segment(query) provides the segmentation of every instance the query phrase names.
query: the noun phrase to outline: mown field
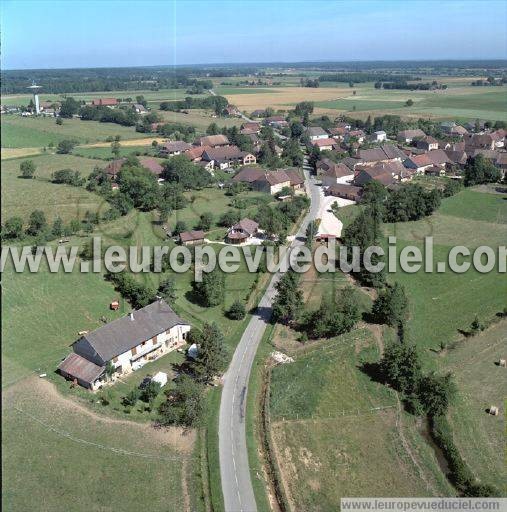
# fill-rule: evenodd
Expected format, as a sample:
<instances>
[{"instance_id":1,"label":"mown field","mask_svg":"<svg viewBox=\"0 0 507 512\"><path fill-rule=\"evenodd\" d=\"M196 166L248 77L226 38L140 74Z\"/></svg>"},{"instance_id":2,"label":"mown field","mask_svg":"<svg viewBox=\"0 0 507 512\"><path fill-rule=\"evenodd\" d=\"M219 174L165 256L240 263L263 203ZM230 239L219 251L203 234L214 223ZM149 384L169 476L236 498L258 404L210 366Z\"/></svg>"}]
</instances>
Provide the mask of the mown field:
<instances>
[{"instance_id":1,"label":"mown field","mask_svg":"<svg viewBox=\"0 0 507 512\"><path fill-rule=\"evenodd\" d=\"M497 365L500 358L505 358L507 347L507 320L503 320L479 335L465 340L453 350L449 350L437 363L445 370L453 373L460 391L456 404L451 408L449 417L453 430L455 442L474 473L481 481L492 484L503 490L505 496L507 477L507 471L505 463L505 399L507 395L507 381L505 377L506 369ZM500 408L499 416L490 416L486 411L492 404Z\"/></svg>"}]
</instances>

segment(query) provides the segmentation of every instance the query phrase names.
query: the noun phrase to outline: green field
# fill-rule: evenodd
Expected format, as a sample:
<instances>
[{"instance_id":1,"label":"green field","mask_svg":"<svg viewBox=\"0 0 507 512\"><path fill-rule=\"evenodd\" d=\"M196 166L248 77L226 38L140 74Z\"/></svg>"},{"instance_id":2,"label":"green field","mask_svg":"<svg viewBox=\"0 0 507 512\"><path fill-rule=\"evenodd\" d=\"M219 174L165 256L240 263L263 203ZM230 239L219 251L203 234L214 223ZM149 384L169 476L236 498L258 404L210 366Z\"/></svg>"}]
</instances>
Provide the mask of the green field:
<instances>
[{"instance_id":1,"label":"green field","mask_svg":"<svg viewBox=\"0 0 507 512\"><path fill-rule=\"evenodd\" d=\"M97 121L82 121L78 119L64 119L62 125L57 125L54 118L42 117L25 117L13 116L2 116L1 130L2 140L2 147L8 148L39 147L48 146L51 142L56 146L60 140L73 139L82 144L100 141L105 141L106 138L120 135L122 139L130 139L143 138L147 135L135 131L134 127L126 127L111 123L101 123Z\"/></svg>"},{"instance_id":2,"label":"green field","mask_svg":"<svg viewBox=\"0 0 507 512\"><path fill-rule=\"evenodd\" d=\"M294 510L318 510L324 512L337 510L341 496L425 496L452 493L438 467L433 453L416 431L413 419L397 410L395 397L388 389L372 381L357 368L360 361L372 361L378 357L378 350L368 330L359 329L330 341L322 342L296 358L295 363L275 367L272 374L270 403L272 419L272 434L286 492Z\"/></svg>"},{"instance_id":3,"label":"green field","mask_svg":"<svg viewBox=\"0 0 507 512\"><path fill-rule=\"evenodd\" d=\"M183 99L190 94L186 93L186 88L178 89L160 89L156 91L146 90L130 90L102 92L76 93L68 93L64 95L56 94L45 94L43 91L39 94L40 102L47 101L63 101L65 97L73 97L77 100L82 101L90 101L97 98L132 98L134 103L137 95L143 95L148 102L155 101L166 101ZM3 95L0 102L4 105L9 105L24 106L28 105L33 96L30 94L17 94L13 95ZM201 97L206 95L192 95L192 97Z\"/></svg>"},{"instance_id":4,"label":"green field","mask_svg":"<svg viewBox=\"0 0 507 512\"><path fill-rule=\"evenodd\" d=\"M498 489L503 489L505 495L507 476L505 461L505 398L507 394L507 381L505 377L505 368L496 365L500 358L504 358L507 345L507 321L503 320L477 336L466 340L455 349L450 351L437 363L445 370L453 372L460 392L457 402L450 410L450 419L456 444L475 475L483 482L495 485ZM490 416L486 411L492 404L500 408L500 416Z\"/></svg>"},{"instance_id":5,"label":"green field","mask_svg":"<svg viewBox=\"0 0 507 512\"><path fill-rule=\"evenodd\" d=\"M103 166L103 161L79 157L72 155L46 154L30 158L36 165L36 179L24 179L19 177L20 173L19 168L21 162L28 159L13 159L2 162L1 185L1 195L2 203L1 212L4 219L11 216L19 216L26 220L33 209L41 209L45 214L48 222L52 222L56 216L60 215L65 222L73 218L82 218L87 210L94 212L106 206L103 199L97 195L87 191L83 188L50 183L51 175L54 171L67 168L80 171L82 176L87 176L96 165Z\"/></svg>"},{"instance_id":6,"label":"green field","mask_svg":"<svg viewBox=\"0 0 507 512\"><path fill-rule=\"evenodd\" d=\"M392 112L399 115L414 117L419 116L431 116L441 118L498 120L507 121L507 89L503 87L487 88L478 91L478 87L466 86L455 87L442 91L404 91L375 89L372 84L363 85L357 88L355 96L352 91L341 97L332 100L315 102L315 107L350 112L366 113L371 111L378 115ZM405 102L412 98L414 105L406 108Z\"/></svg>"},{"instance_id":7,"label":"green field","mask_svg":"<svg viewBox=\"0 0 507 512\"><path fill-rule=\"evenodd\" d=\"M216 123L220 128L225 127L240 126L244 121L239 118L221 118L213 117L211 112L198 109L188 110L188 115L182 112L158 111L158 112L166 123L178 123L195 127L196 131L199 133L205 133L207 127L212 123Z\"/></svg>"},{"instance_id":8,"label":"green field","mask_svg":"<svg viewBox=\"0 0 507 512\"><path fill-rule=\"evenodd\" d=\"M438 349L441 342L448 343L461 337L459 329L467 330L476 313L482 321L488 321L506 305L505 286L499 273L495 271L483 274L473 269L461 274L455 273L448 270L444 273L424 273L423 270L413 274L408 274L400 271L389 276L405 286L410 300L410 315L408 327L411 338L423 349L423 354L429 357L428 349ZM424 236L434 236L434 261L446 261L450 248L455 245L462 245L473 250L480 245L488 245L494 249L505 242L507 231L507 203L502 195L482 193L466 190L450 198L443 200L441 208L432 216L418 221L385 226L386 235L396 235L398 243L398 252L405 245L415 245L422 249Z\"/></svg>"},{"instance_id":9,"label":"green field","mask_svg":"<svg viewBox=\"0 0 507 512\"><path fill-rule=\"evenodd\" d=\"M264 93L268 94L273 92L277 92L276 88L254 87L248 87L246 86L242 87L222 86L214 87L214 91L219 95L245 94L255 94Z\"/></svg>"}]
</instances>

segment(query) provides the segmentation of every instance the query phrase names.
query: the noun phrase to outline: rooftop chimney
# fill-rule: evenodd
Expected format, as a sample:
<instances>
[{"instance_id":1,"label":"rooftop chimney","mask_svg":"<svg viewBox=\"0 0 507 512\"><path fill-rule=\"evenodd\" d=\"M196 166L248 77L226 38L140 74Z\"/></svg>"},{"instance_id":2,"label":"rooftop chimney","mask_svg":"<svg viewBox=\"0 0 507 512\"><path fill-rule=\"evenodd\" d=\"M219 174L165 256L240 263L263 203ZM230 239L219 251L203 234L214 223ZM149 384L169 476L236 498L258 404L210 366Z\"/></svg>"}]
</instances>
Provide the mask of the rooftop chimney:
<instances>
[{"instance_id":1,"label":"rooftop chimney","mask_svg":"<svg viewBox=\"0 0 507 512\"><path fill-rule=\"evenodd\" d=\"M133 321L134 321L134 313L132 312L130 312L129 317L130 315L130 320Z\"/></svg>"}]
</instances>

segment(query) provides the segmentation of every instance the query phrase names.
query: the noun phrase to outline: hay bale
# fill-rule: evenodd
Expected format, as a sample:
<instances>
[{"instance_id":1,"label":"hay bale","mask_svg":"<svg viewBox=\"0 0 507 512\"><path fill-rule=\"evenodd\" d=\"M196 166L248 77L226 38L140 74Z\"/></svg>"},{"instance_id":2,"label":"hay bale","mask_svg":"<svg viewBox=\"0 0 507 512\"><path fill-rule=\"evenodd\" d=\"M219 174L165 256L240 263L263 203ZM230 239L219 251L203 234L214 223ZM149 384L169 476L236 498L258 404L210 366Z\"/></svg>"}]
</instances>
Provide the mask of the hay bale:
<instances>
[{"instance_id":1,"label":"hay bale","mask_svg":"<svg viewBox=\"0 0 507 512\"><path fill-rule=\"evenodd\" d=\"M504 368L507 367L507 363L506 359L500 359L499 362L499 366L504 367Z\"/></svg>"},{"instance_id":2,"label":"hay bale","mask_svg":"<svg viewBox=\"0 0 507 512\"><path fill-rule=\"evenodd\" d=\"M498 416L499 412L499 411L498 407L492 405L489 409L489 414L494 416Z\"/></svg>"}]
</instances>

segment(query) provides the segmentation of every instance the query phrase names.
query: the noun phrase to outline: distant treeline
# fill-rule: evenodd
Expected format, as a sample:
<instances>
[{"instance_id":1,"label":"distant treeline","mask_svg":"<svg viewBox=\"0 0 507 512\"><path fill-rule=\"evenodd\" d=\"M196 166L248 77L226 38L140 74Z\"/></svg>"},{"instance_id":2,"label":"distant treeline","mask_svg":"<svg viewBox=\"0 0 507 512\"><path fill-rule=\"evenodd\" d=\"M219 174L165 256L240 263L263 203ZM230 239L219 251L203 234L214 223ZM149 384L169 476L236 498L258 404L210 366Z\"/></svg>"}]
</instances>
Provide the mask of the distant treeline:
<instances>
[{"instance_id":1,"label":"distant treeline","mask_svg":"<svg viewBox=\"0 0 507 512\"><path fill-rule=\"evenodd\" d=\"M166 111L177 111L189 109L207 109L214 110L217 115L223 114L224 109L228 106L228 102L226 98L221 96L208 96L204 98L199 98L187 97L183 100L177 101L165 101L160 104L160 109Z\"/></svg>"},{"instance_id":2,"label":"distant treeline","mask_svg":"<svg viewBox=\"0 0 507 512\"><path fill-rule=\"evenodd\" d=\"M100 68L94 69L39 70L3 71L1 77L1 94L28 93L27 87L34 81L42 87L42 92L49 94L81 93L90 92L104 92L124 90L154 90L170 88L182 88L202 90L212 88L213 84L210 79L198 80L194 69L192 78L190 70L167 68Z\"/></svg>"},{"instance_id":3,"label":"distant treeline","mask_svg":"<svg viewBox=\"0 0 507 512\"><path fill-rule=\"evenodd\" d=\"M431 82L408 83L405 81L400 81L397 80L389 82L375 82L375 88L382 88L386 89L411 90L411 91L418 90L428 90L443 89L447 89L447 85L443 84L439 84L435 81Z\"/></svg>"},{"instance_id":4,"label":"distant treeline","mask_svg":"<svg viewBox=\"0 0 507 512\"><path fill-rule=\"evenodd\" d=\"M353 72L355 73L345 73L327 74L319 76L319 81L324 82L364 83L367 82L387 82L395 80L400 82L405 81L421 80L421 78L405 74L382 73Z\"/></svg>"}]
</instances>

